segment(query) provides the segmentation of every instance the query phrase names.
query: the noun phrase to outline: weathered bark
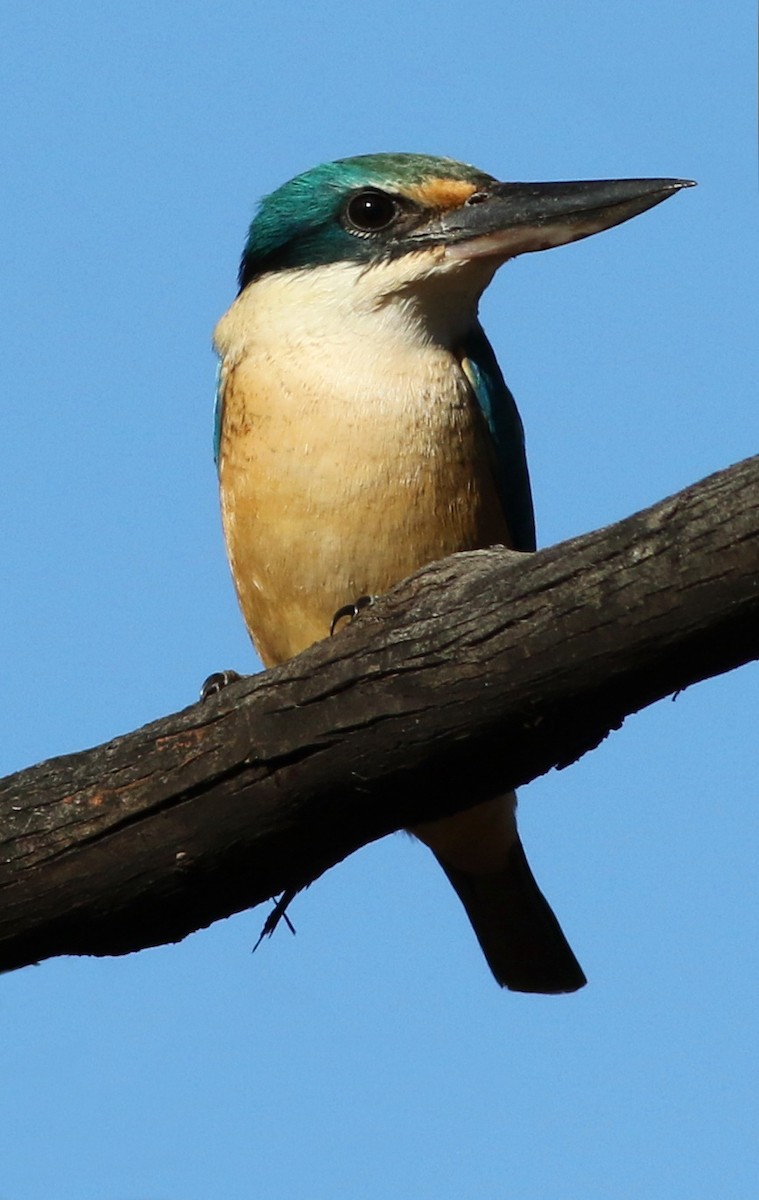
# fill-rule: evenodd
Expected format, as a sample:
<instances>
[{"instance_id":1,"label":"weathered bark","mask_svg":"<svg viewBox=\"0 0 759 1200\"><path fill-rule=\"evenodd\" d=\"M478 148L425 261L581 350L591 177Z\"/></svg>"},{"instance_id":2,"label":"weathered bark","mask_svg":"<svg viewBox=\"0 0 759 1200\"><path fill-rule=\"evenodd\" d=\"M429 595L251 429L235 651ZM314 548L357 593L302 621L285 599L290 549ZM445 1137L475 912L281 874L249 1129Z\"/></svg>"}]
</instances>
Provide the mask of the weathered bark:
<instances>
[{"instance_id":1,"label":"weathered bark","mask_svg":"<svg viewBox=\"0 0 759 1200\"><path fill-rule=\"evenodd\" d=\"M497 788L515 786L575 760L622 723L625 716L676 690L759 657L759 464L756 457L618 524L530 556L496 549L451 557L402 583L347 629L277 669L232 685L216 699L184 710L100 747L40 764L0 782L0 968L11 969L55 954L119 953L172 940L287 889L303 886L358 847L392 830L476 803Z\"/></svg>"}]
</instances>

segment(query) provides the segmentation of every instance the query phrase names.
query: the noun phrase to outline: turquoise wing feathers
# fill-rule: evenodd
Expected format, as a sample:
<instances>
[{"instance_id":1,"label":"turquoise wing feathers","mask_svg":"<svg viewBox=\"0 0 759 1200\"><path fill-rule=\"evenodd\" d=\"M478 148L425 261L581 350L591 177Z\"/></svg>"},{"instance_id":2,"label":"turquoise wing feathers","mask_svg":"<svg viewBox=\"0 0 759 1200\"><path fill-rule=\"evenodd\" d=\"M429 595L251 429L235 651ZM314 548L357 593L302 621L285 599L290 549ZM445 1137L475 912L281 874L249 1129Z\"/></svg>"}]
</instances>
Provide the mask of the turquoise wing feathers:
<instances>
[{"instance_id":1,"label":"turquoise wing feathers","mask_svg":"<svg viewBox=\"0 0 759 1200\"><path fill-rule=\"evenodd\" d=\"M536 539L532 498L526 455L523 425L513 397L506 384L491 346L481 327L478 323L467 336L462 346L464 366L491 435L496 482L511 536L514 549L521 551L535 551Z\"/></svg>"}]
</instances>

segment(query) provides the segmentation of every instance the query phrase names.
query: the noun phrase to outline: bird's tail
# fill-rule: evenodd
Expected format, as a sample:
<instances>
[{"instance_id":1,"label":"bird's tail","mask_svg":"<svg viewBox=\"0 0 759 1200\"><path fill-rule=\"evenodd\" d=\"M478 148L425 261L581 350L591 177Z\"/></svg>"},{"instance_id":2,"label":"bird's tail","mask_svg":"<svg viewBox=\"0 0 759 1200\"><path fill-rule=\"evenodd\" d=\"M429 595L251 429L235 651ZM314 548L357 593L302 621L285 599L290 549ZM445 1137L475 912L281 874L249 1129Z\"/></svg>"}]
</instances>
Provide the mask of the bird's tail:
<instances>
[{"instance_id":1,"label":"bird's tail","mask_svg":"<svg viewBox=\"0 0 759 1200\"><path fill-rule=\"evenodd\" d=\"M491 873L469 873L452 866L435 855L462 902L493 974L500 985L515 991L550 994L574 992L586 983L586 978L565 937L553 912L534 879L518 835L509 850L506 865Z\"/></svg>"}]
</instances>

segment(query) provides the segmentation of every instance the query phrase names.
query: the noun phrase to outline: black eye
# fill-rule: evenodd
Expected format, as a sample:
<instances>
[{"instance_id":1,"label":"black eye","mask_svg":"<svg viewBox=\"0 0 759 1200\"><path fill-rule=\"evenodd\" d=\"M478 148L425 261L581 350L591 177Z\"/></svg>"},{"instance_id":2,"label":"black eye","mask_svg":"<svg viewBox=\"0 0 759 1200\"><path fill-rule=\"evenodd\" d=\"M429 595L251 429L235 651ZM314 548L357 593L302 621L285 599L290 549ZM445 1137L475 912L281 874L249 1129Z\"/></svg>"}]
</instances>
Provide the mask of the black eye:
<instances>
[{"instance_id":1,"label":"black eye","mask_svg":"<svg viewBox=\"0 0 759 1200\"><path fill-rule=\"evenodd\" d=\"M371 233L380 231L388 227L398 214L399 206L393 198L385 193L377 190L365 190L354 195L348 203L345 212L348 223L358 232Z\"/></svg>"}]
</instances>

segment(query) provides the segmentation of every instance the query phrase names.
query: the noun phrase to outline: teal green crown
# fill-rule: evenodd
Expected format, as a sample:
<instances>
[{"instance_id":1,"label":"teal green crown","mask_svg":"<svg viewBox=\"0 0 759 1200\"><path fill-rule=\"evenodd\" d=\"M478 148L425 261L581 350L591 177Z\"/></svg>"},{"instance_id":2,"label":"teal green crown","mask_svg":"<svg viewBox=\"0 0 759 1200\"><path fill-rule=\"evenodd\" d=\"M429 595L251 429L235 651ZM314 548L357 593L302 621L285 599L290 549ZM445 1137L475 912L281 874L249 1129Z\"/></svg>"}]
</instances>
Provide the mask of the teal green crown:
<instances>
[{"instance_id":1,"label":"teal green crown","mask_svg":"<svg viewBox=\"0 0 759 1200\"><path fill-rule=\"evenodd\" d=\"M347 200L362 188L375 188L390 192L412 189L433 178L470 182L478 187L493 181L492 177L470 166L448 158L406 153L382 153L353 157L322 164L290 180L264 199L250 227L239 270L240 290L265 273L342 261L370 261L378 256L377 244L351 234L343 225L340 218ZM384 247L385 253L392 253L392 247Z\"/></svg>"}]
</instances>

